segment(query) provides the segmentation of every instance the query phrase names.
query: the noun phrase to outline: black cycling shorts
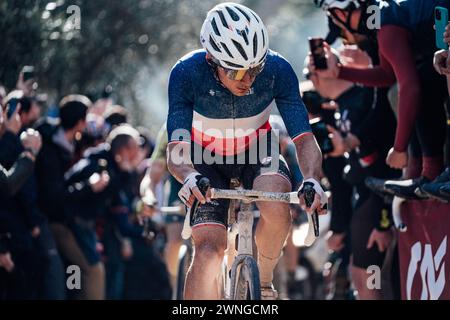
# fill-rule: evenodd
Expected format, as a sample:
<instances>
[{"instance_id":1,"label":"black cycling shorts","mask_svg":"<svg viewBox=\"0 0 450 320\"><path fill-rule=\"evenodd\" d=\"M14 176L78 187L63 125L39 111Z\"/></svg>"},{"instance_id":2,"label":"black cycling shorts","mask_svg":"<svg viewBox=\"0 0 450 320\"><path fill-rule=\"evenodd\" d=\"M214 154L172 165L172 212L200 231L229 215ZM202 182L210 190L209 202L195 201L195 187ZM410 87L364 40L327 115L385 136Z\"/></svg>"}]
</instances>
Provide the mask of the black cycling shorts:
<instances>
[{"instance_id":1,"label":"black cycling shorts","mask_svg":"<svg viewBox=\"0 0 450 320\"><path fill-rule=\"evenodd\" d=\"M209 179L212 188L230 189L231 179L238 178L244 189L252 189L254 180L259 176L266 175L278 175L286 179L292 185L292 180L290 172L284 159L281 155L278 160L278 165L273 166L273 161L272 157L267 157L263 159L256 164L198 164L193 167L201 174ZM208 203L199 206L193 218L192 228L208 225L215 225L223 227L227 226L229 202L227 199L215 199Z\"/></svg>"}]
</instances>

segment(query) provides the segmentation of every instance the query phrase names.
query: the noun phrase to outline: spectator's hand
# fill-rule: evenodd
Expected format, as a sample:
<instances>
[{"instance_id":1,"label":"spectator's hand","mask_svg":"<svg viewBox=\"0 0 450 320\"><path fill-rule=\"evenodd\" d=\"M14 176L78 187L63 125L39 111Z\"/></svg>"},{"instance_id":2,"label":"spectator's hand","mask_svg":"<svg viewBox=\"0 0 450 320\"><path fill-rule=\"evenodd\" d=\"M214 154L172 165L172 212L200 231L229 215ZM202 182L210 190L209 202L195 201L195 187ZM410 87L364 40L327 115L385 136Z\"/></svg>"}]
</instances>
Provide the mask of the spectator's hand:
<instances>
[{"instance_id":1,"label":"spectator's hand","mask_svg":"<svg viewBox=\"0 0 450 320\"><path fill-rule=\"evenodd\" d=\"M334 157L338 157L342 156L345 152L345 147L344 140L341 134L338 130L331 126L327 125L328 131L329 129L330 134L329 136L332 142L334 149L333 151L327 154L327 156Z\"/></svg>"},{"instance_id":2,"label":"spectator's hand","mask_svg":"<svg viewBox=\"0 0 450 320\"><path fill-rule=\"evenodd\" d=\"M339 106L335 101L328 101L330 102L325 102L321 104L321 108L325 110L337 110Z\"/></svg>"},{"instance_id":3,"label":"spectator's hand","mask_svg":"<svg viewBox=\"0 0 450 320\"><path fill-rule=\"evenodd\" d=\"M360 146L361 143L357 136L353 135L352 133L348 133L345 139L344 138L344 143L347 151L350 151L354 149L359 146Z\"/></svg>"},{"instance_id":4,"label":"spectator's hand","mask_svg":"<svg viewBox=\"0 0 450 320\"><path fill-rule=\"evenodd\" d=\"M122 257L124 260L128 260L132 258L133 254L133 248L131 243L128 239L124 239L121 244L121 253Z\"/></svg>"},{"instance_id":5,"label":"spectator's hand","mask_svg":"<svg viewBox=\"0 0 450 320\"><path fill-rule=\"evenodd\" d=\"M384 252L390 245L393 238L393 236L391 230L384 231L380 231L376 229L373 229L370 235L367 245L367 249L371 249L372 248L374 244L376 244L380 252Z\"/></svg>"},{"instance_id":6,"label":"spectator's hand","mask_svg":"<svg viewBox=\"0 0 450 320\"><path fill-rule=\"evenodd\" d=\"M333 53L332 54L331 47L325 41L324 43L324 49L326 57L327 62L327 66L328 68L324 70L317 69L315 68L313 59L311 55L310 56L310 67L312 71L316 73L319 77L324 78L330 78L334 79L338 78L340 70L339 69L339 65L337 59Z\"/></svg>"},{"instance_id":7,"label":"spectator's hand","mask_svg":"<svg viewBox=\"0 0 450 320\"><path fill-rule=\"evenodd\" d=\"M439 50L434 54L434 58L433 63L435 69L439 74L444 75L450 75L450 67L447 62L449 59L449 51L447 50Z\"/></svg>"},{"instance_id":8,"label":"spectator's hand","mask_svg":"<svg viewBox=\"0 0 450 320\"><path fill-rule=\"evenodd\" d=\"M107 172L103 172L100 174L96 173L92 174L90 178L89 179L89 184L91 188L94 193L99 193L103 191L108 185L110 180L110 178Z\"/></svg>"},{"instance_id":9,"label":"spectator's hand","mask_svg":"<svg viewBox=\"0 0 450 320\"><path fill-rule=\"evenodd\" d=\"M450 21L449 23L446 27L444 34L444 41L448 43L450 46Z\"/></svg>"},{"instance_id":10,"label":"spectator's hand","mask_svg":"<svg viewBox=\"0 0 450 320\"><path fill-rule=\"evenodd\" d=\"M30 149L35 156L38 154L42 146L42 141L41 136L38 131L30 128L20 134L20 139L22 144L25 149Z\"/></svg>"},{"instance_id":11,"label":"spectator's hand","mask_svg":"<svg viewBox=\"0 0 450 320\"><path fill-rule=\"evenodd\" d=\"M360 49L356 46L352 45L348 45L343 47L343 49L339 50L340 58L344 65L355 68L365 69L370 67L372 64L372 60L368 54Z\"/></svg>"},{"instance_id":12,"label":"spectator's hand","mask_svg":"<svg viewBox=\"0 0 450 320\"><path fill-rule=\"evenodd\" d=\"M329 249L336 252L340 251L344 246L344 240L346 236L345 233L336 233L332 231L330 231L327 235L327 244Z\"/></svg>"},{"instance_id":13,"label":"spectator's hand","mask_svg":"<svg viewBox=\"0 0 450 320\"><path fill-rule=\"evenodd\" d=\"M39 227L37 226L33 228L31 232L32 237L35 238L39 237L41 233L41 231Z\"/></svg>"},{"instance_id":14,"label":"spectator's hand","mask_svg":"<svg viewBox=\"0 0 450 320\"><path fill-rule=\"evenodd\" d=\"M393 149L395 148L391 148L387 156L386 162L391 168L398 169L402 169L406 167L407 165L408 160L408 156L407 152L400 152Z\"/></svg>"},{"instance_id":15,"label":"spectator's hand","mask_svg":"<svg viewBox=\"0 0 450 320\"><path fill-rule=\"evenodd\" d=\"M6 121L5 120L6 127L8 130L15 134L18 134L22 126L22 125L19 113L21 107L20 103L18 103L16 108L11 117L8 119L5 113L5 117Z\"/></svg>"},{"instance_id":16,"label":"spectator's hand","mask_svg":"<svg viewBox=\"0 0 450 320\"><path fill-rule=\"evenodd\" d=\"M0 267L2 267L8 272L12 272L14 268L14 263L11 258L11 256L9 252L6 252L8 253L0 254Z\"/></svg>"},{"instance_id":17,"label":"spectator's hand","mask_svg":"<svg viewBox=\"0 0 450 320\"><path fill-rule=\"evenodd\" d=\"M153 206L149 206L145 204L143 204L142 209L139 215L143 217L145 217L150 218L154 216L157 211L155 207Z\"/></svg>"}]
</instances>

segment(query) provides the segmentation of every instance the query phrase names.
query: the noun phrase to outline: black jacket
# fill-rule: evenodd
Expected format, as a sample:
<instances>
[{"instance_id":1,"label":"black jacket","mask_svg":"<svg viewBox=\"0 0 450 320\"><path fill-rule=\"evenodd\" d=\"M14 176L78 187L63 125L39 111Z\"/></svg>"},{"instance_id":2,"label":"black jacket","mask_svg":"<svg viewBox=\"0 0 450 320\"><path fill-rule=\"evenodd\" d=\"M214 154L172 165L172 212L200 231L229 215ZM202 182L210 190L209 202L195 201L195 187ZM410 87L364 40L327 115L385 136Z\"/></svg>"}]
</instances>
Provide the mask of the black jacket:
<instances>
[{"instance_id":1,"label":"black jacket","mask_svg":"<svg viewBox=\"0 0 450 320\"><path fill-rule=\"evenodd\" d=\"M33 162L22 155L23 149L19 136L10 132L6 132L0 140L0 163L2 167L0 182L2 189L0 195L0 233L11 233L12 241L17 248L29 248L31 245L31 230L42 222L42 217L36 207L36 201L37 191L33 174ZM5 170L11 170L12 174L9 173Z\"/></svg>"},{"instance_id":2,"label":"black jacket","mask_svg":"<svg viewBox=\"0 0 450 320\"><path fill-rule=\"evenodd\" d=\"M64 223L66 219L64 208L67 200L68 194L65 187L64 175L71 165L73 160L73 153L69 150L54 141L54 138L60 128L45 122L38 125L36 128L40 133L42 137L43 143L41 150L36 161L36 173L38 189L38 202L40 210L46 215L50 223L55 222Z\"/></svg>"},{"instance_id":3,"label":"black jacket","mask_svg":"<svg viewBox=\"0 0 450 320\"><path fill-rule=\"evenodd\" d=\"M114 199L118 196L120 191L127 187L131 182L131 174L121 171L115 162L107 144L102 144L97 147L87 150L85 157L76 163L67 173L65 177L66 190L68 195L66 209L67 214L73 217L79 217L85 220L94 220L98 217L103 215L110 209L113 204ZM109 185L101 192L94 193L89 184L88 180L91 175L95 173L100 173L106 170L110 177Z\"/></svg>"}]
</instances>

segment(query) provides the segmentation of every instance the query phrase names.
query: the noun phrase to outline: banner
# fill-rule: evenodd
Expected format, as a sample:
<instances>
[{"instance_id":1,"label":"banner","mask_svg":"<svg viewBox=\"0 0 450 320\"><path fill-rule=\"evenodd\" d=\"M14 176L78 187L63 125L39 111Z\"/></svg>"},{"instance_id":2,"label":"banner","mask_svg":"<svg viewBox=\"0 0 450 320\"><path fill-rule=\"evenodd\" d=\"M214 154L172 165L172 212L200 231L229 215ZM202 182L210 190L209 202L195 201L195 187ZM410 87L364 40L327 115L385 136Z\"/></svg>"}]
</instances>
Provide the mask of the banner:
<instances>
[{"instance_id":1,"label":"banner","mask_svg":"<svg viewBox=\"0 0 450 320\"><path fill-rule=\"evenodd\" d=\"M427 201L407 201L402 204L401 213L402 218L408 227L406 232L399 232L399 250L401 281L402 299L411 300L450 300L450 249L449 245L450 223L450 204L445 204L437 201L429 200Z\"/></svg>"}]
</instances>

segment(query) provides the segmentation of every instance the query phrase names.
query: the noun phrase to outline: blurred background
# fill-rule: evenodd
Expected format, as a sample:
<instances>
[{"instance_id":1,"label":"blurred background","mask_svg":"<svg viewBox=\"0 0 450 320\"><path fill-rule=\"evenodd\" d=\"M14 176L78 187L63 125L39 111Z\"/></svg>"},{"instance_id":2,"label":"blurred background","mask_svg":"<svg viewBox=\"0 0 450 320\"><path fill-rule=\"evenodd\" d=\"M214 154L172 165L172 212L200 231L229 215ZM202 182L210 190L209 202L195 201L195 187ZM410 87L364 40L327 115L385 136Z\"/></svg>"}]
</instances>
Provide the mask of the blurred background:
<instances>
[{"instance_id":1,"label":"blurred background","mask_svg":"<svg viewBox=\"0 0 450 320\"><path fill-rule=\"evenodd\" d=\"M54 1L37 0L1 0L0 5L0 83L9 91L15 87L19 72L24 65L35 65L39 86L37 92L47 96L47 104L50 108L63 96L70 93L88 94L94 101L100 97L105 87L110 86L113 101L126 107L133 124L146 126L154 134L166 117L167 111L166 87L170 70L177 60L190 51L200 47L199 36L200 29L207 12L215 5L224 1L210 0L61 0ZM326 36L327 25L324 13L313 6L313 0L248 0L244 1L233 1L249 6L262 17L269 31L271 48L279 52L290 61L301 81L303 62L308 50L308 36Z\"/></svg>"}]
</instances>

